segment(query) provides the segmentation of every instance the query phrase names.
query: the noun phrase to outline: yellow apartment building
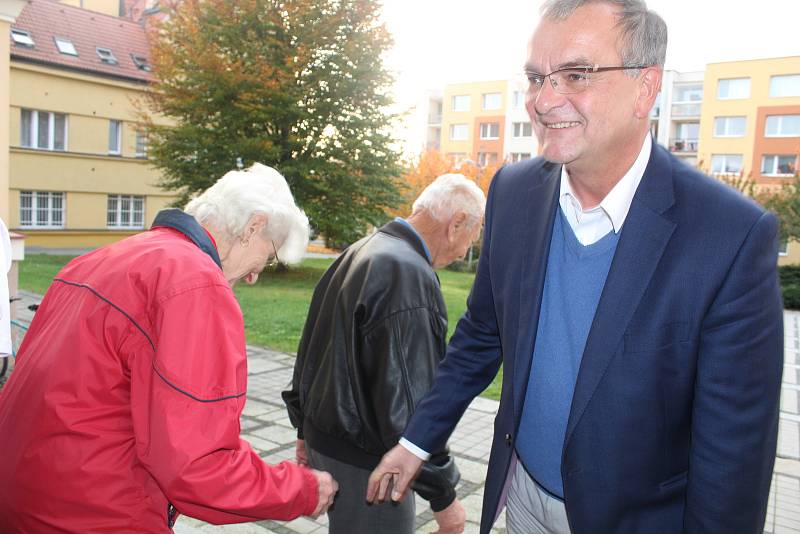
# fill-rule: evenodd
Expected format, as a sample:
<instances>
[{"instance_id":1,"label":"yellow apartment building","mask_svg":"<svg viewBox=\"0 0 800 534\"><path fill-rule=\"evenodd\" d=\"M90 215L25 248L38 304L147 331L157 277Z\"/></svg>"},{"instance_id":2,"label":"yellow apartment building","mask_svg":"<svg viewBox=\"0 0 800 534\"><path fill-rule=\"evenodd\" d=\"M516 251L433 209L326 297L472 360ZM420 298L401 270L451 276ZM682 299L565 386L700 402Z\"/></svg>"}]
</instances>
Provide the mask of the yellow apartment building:
<instances>
[{"instance_id":1,"label":"yellow apartment building","mask_svg":"<svg viewBox=\"0 0 800 534\"><path fill-rule=\"evenodd\" d=\"M800 56L708 64L706 68L698 153L698 164L702 170L716 176L740 176L751 179L760 187L776 186L791 180L798 168L798 155L800 151ZM800 263L800 243L791 242L783 246L779 264Z\"/></svg>"},{"instance_id":2,"label":"yellow apartment building","mask_svg":"<svg viewBox=\"0 0 800 534\"><path fill-rule=\"evenodd\" d=\"M80 1L96 11L47 0L31 0L11 26L10 57L9 124L10 166L8 190L9 227L26 235L26 246L51 248L96 247L115 241L149 227L156 213L175 199L174 195L158 188L159 174L147 161L147 136L137 121L135 104L153 79L149 64L149 51L144 26L129 19L117 17L109 6L120 10L126 7L115 1Z\"/></svg>"},{"instance_id":3,"label":"yellow apartment building","mask_svg":"<svg viewBox=\"0 0 800 534\"><path fill-rule=\"evenodd\" d=\"M442 153L449 156L458 163L469 160L481 166L497 165L503 162L504 154L504 141L506 126L506 114L508 94L508 80L452 84L446 85L442 99L441 139L440 148Z\"/></svg>"}]
</instances>

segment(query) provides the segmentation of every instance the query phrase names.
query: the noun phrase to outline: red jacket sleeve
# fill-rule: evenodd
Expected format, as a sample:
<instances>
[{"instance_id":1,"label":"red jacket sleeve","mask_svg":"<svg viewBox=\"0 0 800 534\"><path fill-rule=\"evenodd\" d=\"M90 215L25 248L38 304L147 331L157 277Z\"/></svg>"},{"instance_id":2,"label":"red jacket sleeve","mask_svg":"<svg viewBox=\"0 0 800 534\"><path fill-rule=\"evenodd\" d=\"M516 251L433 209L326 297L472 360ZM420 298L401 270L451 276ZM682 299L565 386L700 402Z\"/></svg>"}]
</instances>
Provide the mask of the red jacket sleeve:
<instances>
[{"instance_id":1,"label":"red jacket sleeve","mask_svg":"<svg viewBox=\"0 0 800 534\"><path fill-rule=\"evenodd\" d=\"M286 520L313 513L318 499L317 479L310 470L289 462L270 467L256 454L248 443L240 438L240 416L246 400L246 354L242 314L229 286L205 285L175 292L157 305L153 313L152 357L137 355L132 365L132 407L138 456L171 503L181 513L213 523L231 523L268 519Z\"/></svg>"}]
</instances>

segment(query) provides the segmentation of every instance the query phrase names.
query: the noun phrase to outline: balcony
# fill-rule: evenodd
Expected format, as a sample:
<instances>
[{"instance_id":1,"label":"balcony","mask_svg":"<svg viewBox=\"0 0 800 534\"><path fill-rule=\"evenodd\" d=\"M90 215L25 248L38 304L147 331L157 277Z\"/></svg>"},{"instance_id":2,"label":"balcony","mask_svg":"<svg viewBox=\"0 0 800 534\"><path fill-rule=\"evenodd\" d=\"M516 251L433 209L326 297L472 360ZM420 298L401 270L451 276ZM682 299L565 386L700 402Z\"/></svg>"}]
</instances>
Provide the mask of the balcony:
<instances>
[{"instance_id":1,"label":"balcony","mask_svg":"<svg viewBox=\"0 0 800 534\"><path fill-rule=\"evenodd\" d=\"M693 117L699 117L701 113L701 103L693 102L690 103L673 103L671 110L671 115L673 119Z\"/></svg>"},{"instance_id":2,"label":"balcony","mask_svg":"<svg viewBox=\"0 0 800 534\"><path fill-rule=\"evenodd\" d=\"M429 114L428 117L428 124L431 125L441 125L442 121L442 114Z\"/></svg>"},{"instance_id":3,"label":"balcony","mask_svg":"<svg viewBox=\"0 0 800 534\"><path fill-rule=\"evenodd\" d=\"M696 139L688 139L674 138L669 140L669 147L670 151L674 152L683 153L693 153L697 152L698 140Z\"/></svg>"}]
</instances>

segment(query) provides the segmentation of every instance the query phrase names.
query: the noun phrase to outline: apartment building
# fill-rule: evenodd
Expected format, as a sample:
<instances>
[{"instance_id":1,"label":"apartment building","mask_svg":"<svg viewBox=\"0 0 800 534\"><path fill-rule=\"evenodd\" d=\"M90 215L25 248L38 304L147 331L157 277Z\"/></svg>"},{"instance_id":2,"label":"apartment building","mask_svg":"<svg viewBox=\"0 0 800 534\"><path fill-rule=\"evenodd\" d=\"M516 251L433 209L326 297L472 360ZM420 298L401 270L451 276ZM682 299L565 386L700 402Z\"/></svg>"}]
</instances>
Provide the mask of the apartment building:
<instances>
[{"instance_id":1,"label":"apartment building","mask_svg":"<svg viewBox=\"0 0 800 534\"><path fill-rule=\"evenodd\" d=\"M480 166L494 166L526 159L536 155L537 145L528 116L524 107L525 81L521 79L461 83L446 85L442 99L442 112L440 150L457 162L469 161Z\"/></svg>"},{"instance_id":2,"label":"apartment building","mask_svg":"<svg viewBox=\"0 0 800 534\"><path fill-rule=\"evenodd\" d=\"M651 114L651 132L655 141L667 148L676 156L691 166L697 166L697 160L702 102L704 73L702 71L683 73L665 69L662 80L662 88Z\"/></svg>"},{"instance_id":3,"label":"apartment building","mask_svg":"<svg viewBox=\"0 0 800 534\"><path fill-rule=\"evenodd\" d=\"M698 156L701 169L718 177L740 177L750 179L763 188L778 186L792 179L797 171L800 151L800 56L752 60L709 64L706 70L700 132L700 148ZM780 264L800 262L800 243L792 242L784 245Z\"/></svg>"},{"instance_id":4,"label":"apartment building","mask_svg":"<svg viewBox=\"0 0 800 534\"><path fill-rule=\"evenodd\" d=\"M138 3L113 0L82 0L80 4L93 6L98 12L48 0L31 0L11 26L9 91L10 139L10 165L8 191L9 227L25 234L27 246L59 248L66 247L96 247L118 240L148 227L159 210L167 206L175 197L158 186L160 174L147 163L147 135L139 121L136 106L152 79L145 28L141 23L113 15L131 8Z\"/></svg>"}]
</instances>

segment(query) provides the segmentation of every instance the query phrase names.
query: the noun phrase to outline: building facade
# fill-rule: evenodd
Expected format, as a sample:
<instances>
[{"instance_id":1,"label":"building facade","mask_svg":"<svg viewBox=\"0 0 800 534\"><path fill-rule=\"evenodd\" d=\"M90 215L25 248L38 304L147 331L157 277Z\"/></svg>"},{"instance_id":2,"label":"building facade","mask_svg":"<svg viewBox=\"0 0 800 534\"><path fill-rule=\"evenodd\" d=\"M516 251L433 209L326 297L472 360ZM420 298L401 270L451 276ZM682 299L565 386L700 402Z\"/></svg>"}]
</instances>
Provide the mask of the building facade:
<instances>
[{"instance_id":1,"label":"building facade","mask_svg":"<svg viewBox=\"0 0 800 534\"><path fill-rule=\"evenodd\" d=\"M721 178L752 181L759 187L778 187L792 180L797 172L800 152L800 56L708 64L705 75L698 158L700 168L708 173ZM791 242L783 245L780 264L800 263L800 243Z\"/></svg>"},{"instance_id":2,"label":"building facade","mask_svg":"<svg viewBox=\"0 0 800 534\"><path fill-rule=\"evenodd\" d=\"M697 166L697 158L699 142L699 134L703 94L704 72L682 73L665 69L662 80L662 88L651 114L651 132L656 142L669 149L675 155L691 166Z\"/></svg>"},{"instance_id":3,"label":"building facade","mask_svg":"<svg viewBox=\"0 0 800 534\"><path fill-rule=\"evenodd\" d=\"M176 196L159 188L159 173L147 163L147 135L140 121L139 111L145 111L144 92L152 81L146 32L142 23L97 11L45 0L31 0L11 27L9 112L10 120L9 227L25 234L27 247L69 248L97 247L120 239L148 227L159 210L169 205ZM119 10L124 7L118 2L98 2L98 8L114 3Z\"/></svg>"}]
</instances>

